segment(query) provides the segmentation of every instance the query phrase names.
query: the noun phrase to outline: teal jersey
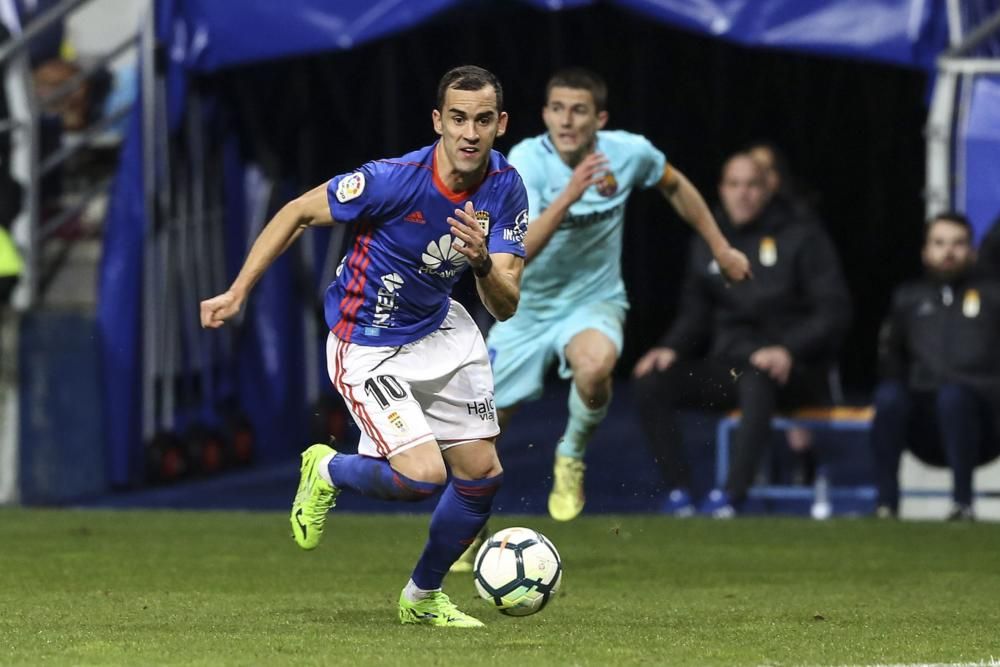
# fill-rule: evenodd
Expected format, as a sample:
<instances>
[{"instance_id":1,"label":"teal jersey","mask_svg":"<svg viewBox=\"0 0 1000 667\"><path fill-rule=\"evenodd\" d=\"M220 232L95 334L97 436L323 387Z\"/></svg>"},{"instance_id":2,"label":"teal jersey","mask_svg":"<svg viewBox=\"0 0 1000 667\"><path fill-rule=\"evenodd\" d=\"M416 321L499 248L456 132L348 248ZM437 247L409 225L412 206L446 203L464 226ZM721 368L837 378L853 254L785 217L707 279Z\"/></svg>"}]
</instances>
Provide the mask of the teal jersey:
<instances>
[{"instance_id":1,"label":"teal jersey","mask_svg":"<svg viewBox=\"0 0 1000 667\"><path fill-rule=\"evenodd\" d=\"M541 319L557 316L568 308L598 301L613 301L627 307L627 299L621 273L621 259L624 217L627 198L634 187L653 187L662 178L667 158L643 136L619 130L598 132L596 150L607 156L609 171L604 181L587 189L581 199L574 203L544 249L525 269L522 280L518 316ZM561 158L546 134L524 140L511 149L507 160L519 171L527 191L529 211L535 218L556 199L570 181L572 170Z\"/></svg>"}]
</instances>

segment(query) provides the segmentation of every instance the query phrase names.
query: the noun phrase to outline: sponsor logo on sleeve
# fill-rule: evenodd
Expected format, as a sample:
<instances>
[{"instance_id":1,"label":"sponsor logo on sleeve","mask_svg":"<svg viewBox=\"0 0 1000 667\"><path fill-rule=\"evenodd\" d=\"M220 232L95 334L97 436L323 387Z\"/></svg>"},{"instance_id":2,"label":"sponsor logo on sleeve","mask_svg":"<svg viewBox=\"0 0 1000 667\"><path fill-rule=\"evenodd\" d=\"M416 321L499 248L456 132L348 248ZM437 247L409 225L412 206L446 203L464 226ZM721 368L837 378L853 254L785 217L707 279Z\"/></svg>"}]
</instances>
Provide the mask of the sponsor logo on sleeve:
<instances>
[{"instance_id":1,"label":"sponsor logo on sleeve","mask_svg":"<svg viewBox=\"0 0 1000 667\"><path fill-rule=\"evenodd\" d=\"M528 228L528 209L523 209L517 216L512 228L504 229L503 236L505 241L517 243L523 246L523 242Z\"/></svg>"},{"instance_id":2,"label":"sponsor logo on sleeve","mask_svg":"<svg viewBox=\"0 0 1000 667\"><path fill-rule=\"evenodd\" d=\"M341 203L345 203L356 198L362 194L365 188L365 175L361 172L356 172L343 178L339 183L336 192L336 198Z\"/></svg>"}]
</instances>

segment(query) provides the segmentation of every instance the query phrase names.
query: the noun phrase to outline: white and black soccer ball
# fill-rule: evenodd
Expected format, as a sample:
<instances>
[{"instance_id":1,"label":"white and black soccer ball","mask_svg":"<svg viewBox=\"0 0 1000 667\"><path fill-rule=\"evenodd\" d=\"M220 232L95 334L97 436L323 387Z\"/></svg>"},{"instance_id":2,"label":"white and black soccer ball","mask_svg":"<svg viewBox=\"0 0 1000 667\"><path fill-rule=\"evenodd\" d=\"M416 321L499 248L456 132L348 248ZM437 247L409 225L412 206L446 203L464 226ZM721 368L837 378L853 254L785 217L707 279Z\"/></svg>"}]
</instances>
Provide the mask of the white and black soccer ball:
<instances>
[{"instance_id":1,"label":"white and black soccer ball","mask_svg":"<svg viewBox=\"0 0 1000 667\"><path fill-rule=\"evenodd\" d=\"M535 530L519 527L502 529L491 536L483 543L476 556L474 570L474 583L480 596L504 614L515 616L526 616L540 611L558 591L562 577L562 564L559 554L550 540Z\"/></svg>"}]
</instances>

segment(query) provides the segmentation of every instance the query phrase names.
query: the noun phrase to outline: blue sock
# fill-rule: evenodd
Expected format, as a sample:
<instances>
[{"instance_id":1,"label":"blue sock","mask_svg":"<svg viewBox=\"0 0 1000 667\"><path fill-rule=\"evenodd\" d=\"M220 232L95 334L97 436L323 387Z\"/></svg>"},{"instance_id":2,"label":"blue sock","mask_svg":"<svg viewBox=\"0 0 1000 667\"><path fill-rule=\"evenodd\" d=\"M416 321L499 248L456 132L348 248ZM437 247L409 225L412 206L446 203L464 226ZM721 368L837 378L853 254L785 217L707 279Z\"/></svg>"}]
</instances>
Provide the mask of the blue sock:
<instances>
[{"instance_id":1,"label":"blue sock","mask_svg":"<svg viewBox=\"0 0 1000 667\"><path fill-rule=\"evenodd\" d=\"M338 453L331 460L328 466L330 477L334 485L341 488L349 488L366 496L387 500L416 501L426 499L439 489L441 485L413 480L392 469L387 460L360 455L353 455Z\"/></svg>"},{"instance_id":2,"label":"blue sock","mask_svg":"<svg viewBox=\"0 0 1000 667\"><path fill-rule=\"evenodd\" d=\"M585 450L593 432L607 414L610 400L600 407L594 408L589 407L580 396L574 382L570 388L568 403L569 416L566 429L557 447L557 454L564 456L580 459L584 457Z\"/></svg>"},{"instance_id":3,"label":"blue sock","mask_svg":"<svg viewBox=\"0 0 1000 667\"><path fill-rule=\"evenodd\" d=\"M445 574L473 540L486 522L491 512L493 499L502 482L503 474L479 480L467 480L453 479L442 495L430 521L428 541L411 577L413 582L421 589L428 590L440 589Z\"/></svg>"}]
</instances>

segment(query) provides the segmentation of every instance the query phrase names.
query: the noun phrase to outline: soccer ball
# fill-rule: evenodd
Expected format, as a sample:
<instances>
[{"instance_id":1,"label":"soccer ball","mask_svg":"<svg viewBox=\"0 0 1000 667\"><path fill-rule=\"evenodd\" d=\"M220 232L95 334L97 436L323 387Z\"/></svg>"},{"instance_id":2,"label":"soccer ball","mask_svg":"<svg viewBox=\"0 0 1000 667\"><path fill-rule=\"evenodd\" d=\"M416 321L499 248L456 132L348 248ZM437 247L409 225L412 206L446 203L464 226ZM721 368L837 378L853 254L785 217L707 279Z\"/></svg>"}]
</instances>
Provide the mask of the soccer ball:
<instances>
[{"instance_id":1,"label":"soccer ball","mask_svg":"<svg viewBox=\"0 0 1000 667\"><path fill-rule=\"evenodd\" d=\"M540 611L558 591L562 576L562 565L560 557L552 542L539 532L527 528L513 527L504 529L492 535L483 543L476 556L474 570L476 588L482 598L489 602L502 613L514 616L526 616Z\"/></svg>"}]
</instances>

